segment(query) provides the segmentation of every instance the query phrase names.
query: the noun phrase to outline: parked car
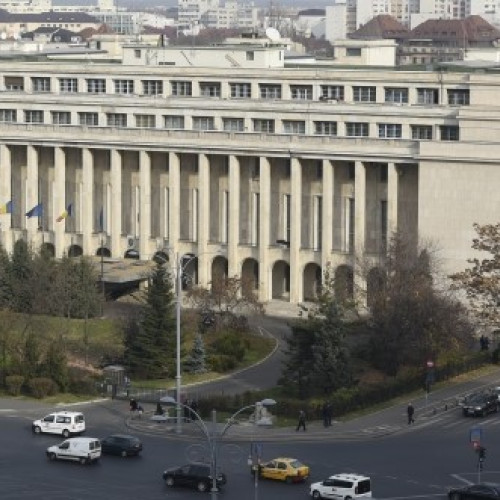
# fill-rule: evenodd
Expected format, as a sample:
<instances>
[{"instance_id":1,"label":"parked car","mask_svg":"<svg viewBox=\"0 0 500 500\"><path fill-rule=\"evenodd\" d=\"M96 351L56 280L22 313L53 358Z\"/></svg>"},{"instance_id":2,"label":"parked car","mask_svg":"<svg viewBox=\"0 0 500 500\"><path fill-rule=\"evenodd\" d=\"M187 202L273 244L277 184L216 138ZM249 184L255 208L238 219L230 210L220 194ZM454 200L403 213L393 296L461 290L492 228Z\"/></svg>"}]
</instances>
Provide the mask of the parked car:
<instances>
[{"instance_id":1,"label":"parked car","mask_svg":"<svg viewBox=\"0 0 500 500\"><path fill-rule=\"evenodd\" d=\"M494 412L498 412L498 408L499 404L497 395L492 393L483 393L479 394L473 394L466 398L462 406L463 416L484 416L489 413Z\"/></svg>"},{"instance_id":2,"label":"parked car","mask_svg":"<svg viewBox=\"0 0 500 500\"><path fill-rule=\"evenodd\" d=\"M54 445L47 448L46 453L48 459L53 460L59 459L64 460L77 461L83 464L88 464L97 461L101 456L101 445L99 439L90 437L78 437L74 438L70 438L57 445Z\"/></svg>"},{"instance_id":3,"label":"parked car","mask_svg":"<svg viewBox=\"0 0 500 500\"><path fill-rule=\"evenodd\" d=\"M132 456L137 456L142 450L142 442L136 437L128 435L114 434L101 440L102 453L105 454L119 455L123 457Z\"/></svg>"},{"instance_id":4,"label":"parked car","mask_svg":"<svg viewBox=\"0 0 500 500\"><path fill-rule=\"evenodd\" d=\"M310 489L310 495L315 499L336 499L341 500L365 498L372 498L371 481L369 477L355 474L342 473L334 475L323 481L311 484Z\"/></svg>"},{"instance_id":5,"label":"parked car","mask_svg":"<svg viewBox=\"0 0 500 500\"><path fill-rule=\"evenodd\" d=\"M185 486L197 489L199 492L209 491L212 486L211 466L207 464L197 463L192 463L176 468L167 469L163 473L163 478L166 485L170 487L179 486ZM216 477L217 486L220 487L227 483L225 474L219 472Z\"/></svg>"},{"instance_id":6,"label":"parked car","mask_svg":"<svg viewBox=\"0 0 500 500\"><path fill-rule=\"evenodd\" d=\"M284 458L280 457L260 465L252 467L252 473L254 474L258 471L259 477L283 481L290 484L290 483L303 482L309 477L309 467L303 464L298 460L294 458Z\"/></svg>"},{"instance_id":7,"label":"parked car","mask_svg":"<svg viewBox=\"0 0 500 500\"><path fill-rule=\"evenodd\" d=\"M35 434L48 433L59 434L66 438L70 437L71 435L80 434L85 431L85 419L83 413L77 412L62 411L52 413L39 420L35 420L32 425L32 429Z\"/></svg>"},{"instance_id":8,"label":"parked car","mask_svg":"<svg viewBox=\"0 0 500 500\"><path fill-rule=\"evenodd\" d=\"M448 500L487 500L500 499L500 484L492 483L484 483L480 484L474 484L450 489L448 493Z\"/></svg>"}]
</instances>

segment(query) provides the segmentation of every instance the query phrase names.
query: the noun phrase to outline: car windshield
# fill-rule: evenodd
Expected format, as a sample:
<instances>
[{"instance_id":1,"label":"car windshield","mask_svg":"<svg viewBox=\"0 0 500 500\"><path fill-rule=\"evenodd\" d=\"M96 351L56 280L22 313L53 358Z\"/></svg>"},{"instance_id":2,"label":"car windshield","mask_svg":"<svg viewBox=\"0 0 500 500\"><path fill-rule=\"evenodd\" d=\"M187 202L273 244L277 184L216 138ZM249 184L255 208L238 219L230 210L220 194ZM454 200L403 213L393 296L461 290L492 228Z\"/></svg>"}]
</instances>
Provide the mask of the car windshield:
<instances>
[{"instance_id":1,"label":"car windshield","mask_svg":"<svg viewBox=\"0 0 500 500\"><path fill-rule=\"evenodd\" d=\"M300 462L301 461L295 460L289 463L292 468L299 468L304 466L305 465Z\"/></svg>"}]
</instances>

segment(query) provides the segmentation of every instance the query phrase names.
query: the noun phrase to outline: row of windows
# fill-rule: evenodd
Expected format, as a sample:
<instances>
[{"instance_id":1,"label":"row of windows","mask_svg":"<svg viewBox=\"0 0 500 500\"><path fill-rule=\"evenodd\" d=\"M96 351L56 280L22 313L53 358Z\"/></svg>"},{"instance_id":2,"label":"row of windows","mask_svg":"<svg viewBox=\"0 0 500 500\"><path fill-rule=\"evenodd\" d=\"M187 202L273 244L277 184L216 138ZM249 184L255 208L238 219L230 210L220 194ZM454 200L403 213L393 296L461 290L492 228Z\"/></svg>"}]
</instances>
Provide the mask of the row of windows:
<instances>
[{"instance_id":1,"label":"row of windows","mask_svg":"<svg viewBox=\"0 0 500 500\"><path fill-rule=\"evenodd\" d=\"M163 80L141 80L140 83L130 79L114 79L112 81L114 94L127 95L140 94L148 96L162 96L167 91ZM75 93L83 91L94 94L104 94L108 92L109 82L103 78L91 78L85 79L85 89L79 89L79 82L77 78L58 78L59 93ZM352 86L352 102L376 103L378 89L374 86ZM405 87L384 87L384 102L389 103L408 104L410 89ZM345 85L321 85L319 100L345 101ZM283 85L274 83L258 83L259 99L282 99L283 93ZM416 88L416 104L440 104L439 88L423 88ZM470 89L447 89L446 94L448 105L470 105ZM252 98L252 85L248 81L238 83L229 83L229 94L231 98ZM193 96L193 81L170 81L170 95L182 97L187 96ZM290 87L290 97L294 100L313 100L313 85L292 85ZM221 97L222 84L218 82L199 82L199 95L205 97ZM32 88L34 92L51 92L51 79L47 77L32 77ZM5 77L5 86L7 90L24 91L24 82L23 77Z\"/></svg>"},{"instance_id":2,"label":"row of windows","mask_svg":"<svg viewBox=\"0 0 500 500\"><path fill-rule=\"evenodd\" d=\"M386 123L377 124L379 138L399 139L403 137L402 124ZM345 122L345 136L350 137L369 137L369 122ZM306 134L306 122L301 120L282 120L282 133L301 135ZM314 121L314 135L337 136L337 121ZM417 140L429 140L433 138L433 125L411 125L411 138ZM276 121L272 119L252 119L253 131L263 133L276 133ZM106 125L110 127L129 127L129 116L124 113L106 113ZM214 117L203 116L192 118L192 129L204 131L216 130ZM134 126L140 128L157 128L157 116L147 114L136 114L132 116L135 121ZM176 115L163 115L163 127L167 129L185 129L185 116ZM223 131L243 132L245 123L243 118L222 118ZM459 126L444 125L439 127L441 140L459 141ZM99 114L94 112L78 112L78 123L82 126L99 126ZM44 112L40 110L24 110L24 123L44 124ZM51 116L53 125L71 125L71 113L67 111L52 111ZM0 122L17 123L17 110L9 109L0 109Z\"/></svg>"}]
</instances>

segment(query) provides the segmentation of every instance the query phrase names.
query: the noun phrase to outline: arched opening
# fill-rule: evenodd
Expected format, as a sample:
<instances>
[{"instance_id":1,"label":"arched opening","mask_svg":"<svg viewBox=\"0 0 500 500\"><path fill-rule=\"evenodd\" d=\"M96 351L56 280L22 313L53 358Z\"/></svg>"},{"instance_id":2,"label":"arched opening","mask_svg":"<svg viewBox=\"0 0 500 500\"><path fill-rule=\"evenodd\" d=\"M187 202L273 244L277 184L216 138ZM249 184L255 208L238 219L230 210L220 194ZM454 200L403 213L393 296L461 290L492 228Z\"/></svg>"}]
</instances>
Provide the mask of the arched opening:
<instances>
[{"instance_id":1,"label":"arched opening","mask_svg":"<svg viewBox=\"0 0 500 500\"><path fill-rule=\"evenodd\" d=\"M162 265L166 264L169 260L168 254L162 251L158 251L153 255L152 260L156 263Z\"/></svg>"},{"instance_id":2,"label":"arched opening","mask_svg":"<svg viewBox=\"0 0 500 500\"><path fill-rule=\"evenodd\" d=\"M354 278L353 271L351 267L346 265L342 265L337 267L335 271L335 281L334 285L335 291L335 297L341 302L351 300L353 300L354 296Z\"/></svg>"},{"instance_id":3,"label":"arched opening","mask_svg":"<svg viewBox=\"0 0 500 500\"><path fill-rule=\"evenodd\" d=\"M242 268L241 278L242 292L243 296L252 294L257 292L259 287L259 265L257 260L251 258L247 258L243 263Z\"/></svg>"},{"instance_id":4,"label":"arched opening","mask_svg":"<svg viewBox=\"0 0 500 500\"><path fill-rule=\"evenodd\" d=\"M322 275L320 266L314 263L310 263L305 266L303 274L303 300L312 302L317 300L319 292L321 287Z\"/></svg>"},{"instance_id":5,"label":"arched opening","mask_svg":"<svg viewBox=\"0 0 500 500\"><path fill-rule=\"evenodd\" d=\"M198 258L191 254L186 254L181 257L180 261L181 273L182 289L185 290L189 288L198 283Z\"/></svg>"},{"instance_id":6,"label":"arched opening","mask_svg":"<svg viewBox=\"0 0 500 500\"><path fill-rule=\"evenodd\" d=\"M228 277L228 262L226 258L221 256L218 256L213 259L211 269L212 282L222 280Z\"/></svg>"},{"instance_id":7,"label":"arched opening","mask_svg":"<svg viewBox=\"0 0 500 500\"><path fill-rule=\"evenodd\" d=\"M79 257L83 255L83 250L81 246L77 245L71 245L68 250L68 257Z\"/></svg>"},{"instance_id":8,"label":"arched opening","mask_svg":"<svg viewBox=\"0 0 500 500\"><path fill-rule=\"evenodd\" d=\"M138 251L135 249L131 249L133 248L129 249L124 253L124 258L127 259L131 259L138 260L140 259L140 255Z\"/></svg>"},{"instance_id":9,"label":"arched opening","mask_svg":"<svg viewBox=\"0 0 500 500\"><path fill-rule=\"evenodd\" d=\"M376 302L376 301L380 299L380 293L384 290L386 281L384 274L380 268L372 268L369 272L367 278L367 304L368 308L372 308Z\"/></svg>"},{"instance_id":10,"label":"arched opening","mask_svg":"<svg viewBox=\"0 0 500 500\"><path fill-rule=\"evenodd\" d=\"M51 257L55 257L55 248L53 244L49 242L43 242L40 248L40 253L43 255Z\"/></svg>"},{"instance_id":11,"label":"arched opening","mask_svg":"<svg viewBox=\"0 0 500 500\"><path fill-rule=\"evenodd\" d=\"M111 258L111 253L109 249L105 247L99 247L96 252L96 256L109 258L110 256Z\"/></svg>"},{"instance_id":12,"label":"arched opening","mask_svg":"<svg viewBox=\"0 0 500 500\"><path fill-rule=\"evenodd\" d=\"M277 261L274 265L272 271L272 298L280 300L289 301L290 295L290 267L288 263L284 261Z\"/></svg>"}]
</instances>

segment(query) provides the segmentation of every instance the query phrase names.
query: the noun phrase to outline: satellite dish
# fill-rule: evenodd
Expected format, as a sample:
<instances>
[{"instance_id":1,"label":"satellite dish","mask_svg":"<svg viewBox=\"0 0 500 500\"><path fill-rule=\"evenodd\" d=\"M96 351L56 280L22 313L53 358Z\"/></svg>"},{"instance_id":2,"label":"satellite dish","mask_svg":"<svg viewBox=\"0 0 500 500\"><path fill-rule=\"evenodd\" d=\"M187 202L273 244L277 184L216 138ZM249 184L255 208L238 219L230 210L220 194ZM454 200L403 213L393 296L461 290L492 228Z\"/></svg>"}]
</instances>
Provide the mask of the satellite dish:
<instances>
[{"instance_id":1,"label":"satellite dish","mask_svg":"<svg viewBox=\"0 0 500 500\"><path fill-rule=\"evenodd\" d=\"M279 41L281 37L279 31L276 29L272 27L268 27L265 31L266 36L272 41Z\"/></svg>"}]
</instances>

